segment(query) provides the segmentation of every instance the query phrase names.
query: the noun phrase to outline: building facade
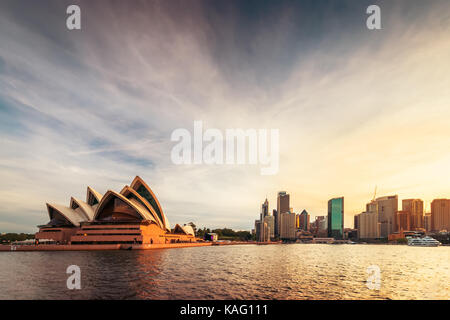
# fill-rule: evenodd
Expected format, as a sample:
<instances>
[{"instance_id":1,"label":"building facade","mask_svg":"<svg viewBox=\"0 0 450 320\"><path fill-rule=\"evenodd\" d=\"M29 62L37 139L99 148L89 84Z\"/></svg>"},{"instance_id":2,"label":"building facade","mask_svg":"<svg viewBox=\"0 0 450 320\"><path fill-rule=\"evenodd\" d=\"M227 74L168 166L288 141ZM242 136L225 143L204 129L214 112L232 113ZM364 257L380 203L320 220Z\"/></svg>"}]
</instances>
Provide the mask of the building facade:
<instances>
[{"instance_id":1,"label":"building facade","mask_svg":"<svg viewBox=\"0 0 450 320\"><path fill-rule=\"evenodd\" d=\"M290 196L284 191L280 191L279 193L278 191L277 202L277 214L275 218L276 223L275 221L276 229L275 234L276 238L281 236L281 214L284 213L289 213L290 211Z\"/></svg>"},{"instance_id":2,"label":"building facade","mask_svg":"<svg viewBox=\"0 0 450 320\"><path fill-rule=\"evenodd\" d=\"M267 225L269 235L269 239L272 240L275 238L274 227L274 216L270 215L264 217L264 221Z\"/></svg>"},{"instance_id":3,"label":"building facade","mask_svg":"<svg viewBox=\"0 0 450 320\"><path fill-rule=\"evenodd\" d=\"M424 227L423 218L424 208L424 204L422 200L420 199L406 199L402 200L402 211L407 212L408 212L409 221L410 227L411 228L407 230L414 230L423 229ZM398 226L396 230L399 230Z\"/></svg>"},{"instance_id":4,"label":"building facade","mask_svg":"<svg viewBox=\"0 0 450 320\"><path fill-rule=\"evenodd\" d=\"M280 214L280 239L286 241L292 241L296 239L296 215L293 213L286 212L288 213L284 213Z\"/></svg>"},{"instance_id":5,"label":"building facade","mask_svg":"<svg viewBox=\"0 0 450 320\"><path fill-rule=\"evenodd\" d=\"M430 232L432 230L431 225L431 213L428 213L424 214L424 228L426 232Z\"/></svg>"},{"instance_id":6,"label":"building facade","mask_svg":"<svg viewBox=\"0 0 450 320\"><path fill-rule=\"evenodd\" d=\"M376 209L378 213L378 221L380 224L380 238L388 238L388 235L394 233L397 229L396 218L396 214L398 211L398 198L397 194L392 196L388 196L377 198L375 201ZM373 206L373 203L370 204Z\"/></svg>"},{"instance_id":7,"label":"building facade","mask_svg":"<svg viewBox=\"0 0 450 320\"><path fill-rule=\"evenodd\" d=\"M343 239L344 217L344 196L339 198L334 198L328 201L328 237L332 237L336 239Z\"/></svg>"},{"instance_id":8,"label":"building facade","mask_svg":"<svg viewBox=\"0 0 450 320\"><path fill-rule=\"evenodd\" d=\"M375 210L364 212L358 215L358 228L357 233L358 239L379 239L381 232L381 224L379 223L378 212Z\"/></svg>"},{"instance_id":9,"label":"building facade","mask_svg":"<svg viewBox=\"0 0 450 320\"><path fill-rule=\"evenodd\" d=\"M411 225L411 220L410 211L406 211L402 210L403 211L398 211L396 215L396 219L397 231L408 231L412 230Z\"/></svg>"},{"instance_id":10,"label":"building facade","mask_svg":"<svg viewBox=\"0 0 450 320\"><path fill-rule=\"evenodd\" d=\"M440 231L445 230L450 231L450 199L434 199L431 204L431 227L432 231Z\"/></svg>"},{"instance_id":11,"label":"building facade","mask_svg":"<svg viewBox=\"0 0 450 320\"><path fill-rule=\"evenodd\" d=\"M303 210L301 214L299 215L298 216L298 229L300 229L304 231L309 231L310 217L310 216L306 210Z\"/></svg>"}]
</instances>

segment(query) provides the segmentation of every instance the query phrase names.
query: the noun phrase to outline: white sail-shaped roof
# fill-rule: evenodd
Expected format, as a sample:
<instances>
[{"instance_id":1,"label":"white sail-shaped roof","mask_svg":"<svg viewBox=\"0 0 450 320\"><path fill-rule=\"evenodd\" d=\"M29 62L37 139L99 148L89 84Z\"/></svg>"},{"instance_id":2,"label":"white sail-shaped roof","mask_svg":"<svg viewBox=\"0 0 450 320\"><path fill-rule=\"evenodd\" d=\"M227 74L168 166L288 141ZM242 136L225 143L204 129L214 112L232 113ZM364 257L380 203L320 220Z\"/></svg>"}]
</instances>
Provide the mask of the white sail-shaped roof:
<instances>
[{"instance_id":1,"label":"white sail-shaped roof","mask_svg":"<svg viewBox=\"0 0 450 320\"><path fill-rule=\"evenodd\" d=\"M146 199L148 203L152 206L158 217L162 221L164 230L170 231L170 224L168 218L164 214L161 206L157 198L153 192L143 179L138 176L136 176L132 183L130 187L138 192L142 197Z\"/></svg>"},{"instance_id":2,"label":"white sail-shaped roof","mask_svg":"<svg viewBox=\"0 0 450 320\"><path fill-rule=\"evenodd\" d=\"M47 209L49 214L50 220L53 219L53 210L57 211L59 213L75 226L80 226L80 223L83 222L87 221L87 220L84 214L80 212L78 212L69 207L64 206L55 204L51 204L47 203Z\"/></svg>"},{"instance_id":3,"label":"white sail-shaped roof","mask_svg":"<svg viewBox=\"0 0 450 320\"><path fill-rule=\"evenodd\" d=\"M120 194L121 194L127 198L131 198L130 197L138 199L138 200L141 204L145 206L145 207L150 213L159 226L163 229L165 228L163 223L155 211L153 207L149 204L147 200L143 197L135 190L128 186L126 186L121 190Z\"/></svg>"},{"instance_id":4,"label":"white sail-shaped roof","mask_svg":"<svg viewBox=\"0 0 450 320\"><path fill-rule=\"evenodd\" d=\"M137 212L142 218L142 219L152 221L158 224L151 214L138 200L134 199L128 199L124 196L118 193L111 190L108 190L103 197L95 212L94 216L94 220L96 220L103 209L108 202L115 198L117 198L121 200L127 204Z\"/></svg>"},{"instance_id":5,"label":"white sail-shaped roof","mask_svg":"<svg viewBox=\"0 0 450 320\"><path fill-rule=\"evenodd\" d=\"M78 209L82 211L86 217L87 220L89 221L93 220L94 214L96 209L85 202L80 200L73 197L71 199L70 206L73 210L77 210Z\"/></svg>"},{"instance_id":6,"label":"white sail-shaped roof","mask_svg":"<svg viewBox=\"0 0 450 320\"><path fill-rule=\"evenodd\" d=\"M100 203L101 199L102 199L102 195L98 192L92 188L88 186L87 189L86 203L87 203L91 206L93 206L99 203Z\"/></svg>"}]
</instances>

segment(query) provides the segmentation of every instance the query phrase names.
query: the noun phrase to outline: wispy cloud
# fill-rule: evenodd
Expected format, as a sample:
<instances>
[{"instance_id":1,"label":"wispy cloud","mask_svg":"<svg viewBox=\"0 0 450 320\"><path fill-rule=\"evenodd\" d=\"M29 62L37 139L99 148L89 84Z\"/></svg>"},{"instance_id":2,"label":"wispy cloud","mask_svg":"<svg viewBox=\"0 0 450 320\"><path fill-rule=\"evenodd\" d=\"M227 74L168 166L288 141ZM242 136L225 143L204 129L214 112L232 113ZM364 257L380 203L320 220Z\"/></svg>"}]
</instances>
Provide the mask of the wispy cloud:
<instances>
[{"instance_id":1,"label":"wispy cloud","mask_svg":"<svg viewBox=\"0 0 450 320\"><path fill-rule=\"evenodd\" d=\"M224 1L133 1L129 2L79 1L83 17L82 31L71 32L65 29L65 1L30 2L5 0L0 6L0 180L0 229L8 231L35 231L35 225L46 222L45 201L68 203L71 195L84 198L86 184L104 192L109 188L119 190L136 175L143 176L155 190L172 223L194 220L199 225L250 228L267 193L273 207L278 189L290 191L294 209L306 209L316 215L324 214L329 197L344 195L346 199L346 225L352 226L351 216L363 209L376 184L381 192L431 199L435 196L448 196L450 130L447 123L450 113L449 13L450 5L447 1L418 1L378 2L382 8L383 31L370 31L365 29L365 1L272 2ZM251 166L175 166L170 161L170 133L181 126L192 130L193 120L203 120L208 128L279 128L281 141L280 172L277 176L259 176L259 168Z\"/></svg>"}]
</instances>

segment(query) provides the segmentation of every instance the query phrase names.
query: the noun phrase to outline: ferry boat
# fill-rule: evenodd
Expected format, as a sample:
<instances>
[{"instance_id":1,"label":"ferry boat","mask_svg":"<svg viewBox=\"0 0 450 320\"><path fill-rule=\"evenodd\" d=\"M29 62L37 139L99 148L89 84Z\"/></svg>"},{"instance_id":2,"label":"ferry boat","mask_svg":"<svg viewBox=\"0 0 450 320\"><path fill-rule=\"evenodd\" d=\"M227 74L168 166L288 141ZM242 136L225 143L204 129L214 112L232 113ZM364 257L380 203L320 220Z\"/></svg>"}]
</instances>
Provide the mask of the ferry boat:
<instances>
[{"instance_id":1,"label":"ferry boat","mask_svg":"<svg viewBox=\"0 0 450 320\"><path fill-rule=\"evenodd\" d=\"M421 237L413 238L408 238L408 245L411 246L416 246L435 247L441 245L441 243L433 238L426 236L427 237L419 238Z\"/></svg>"}]
</instances>

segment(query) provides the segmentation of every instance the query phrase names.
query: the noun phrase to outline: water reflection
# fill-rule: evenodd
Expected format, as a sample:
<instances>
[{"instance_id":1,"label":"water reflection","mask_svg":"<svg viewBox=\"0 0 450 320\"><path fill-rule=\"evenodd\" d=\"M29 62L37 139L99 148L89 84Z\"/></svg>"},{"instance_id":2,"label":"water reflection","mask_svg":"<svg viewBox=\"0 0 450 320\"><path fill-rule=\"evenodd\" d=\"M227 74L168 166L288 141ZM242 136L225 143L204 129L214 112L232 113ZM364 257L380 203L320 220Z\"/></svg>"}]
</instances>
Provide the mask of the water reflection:
<instances>
[{"instance_id":1,"label":"water reflection","mask_svg":"<svg viewBox=\"0 0 450 320\"><path fill-rule=\"evenodd\" d=\"M448 299L450 295L448 284L450 280L450 247L424 248L401 246L359 245L298 245L259 246L251 245L139 251L61 252L0 252L0 277L0 299ZM66 268L73 263L81 268L82 290L68 290L66 286ZM371 265L378 265L381 270L381 287L379 291L366 288L367 273L366 268Z\"/></svg>"}]
</instances>

